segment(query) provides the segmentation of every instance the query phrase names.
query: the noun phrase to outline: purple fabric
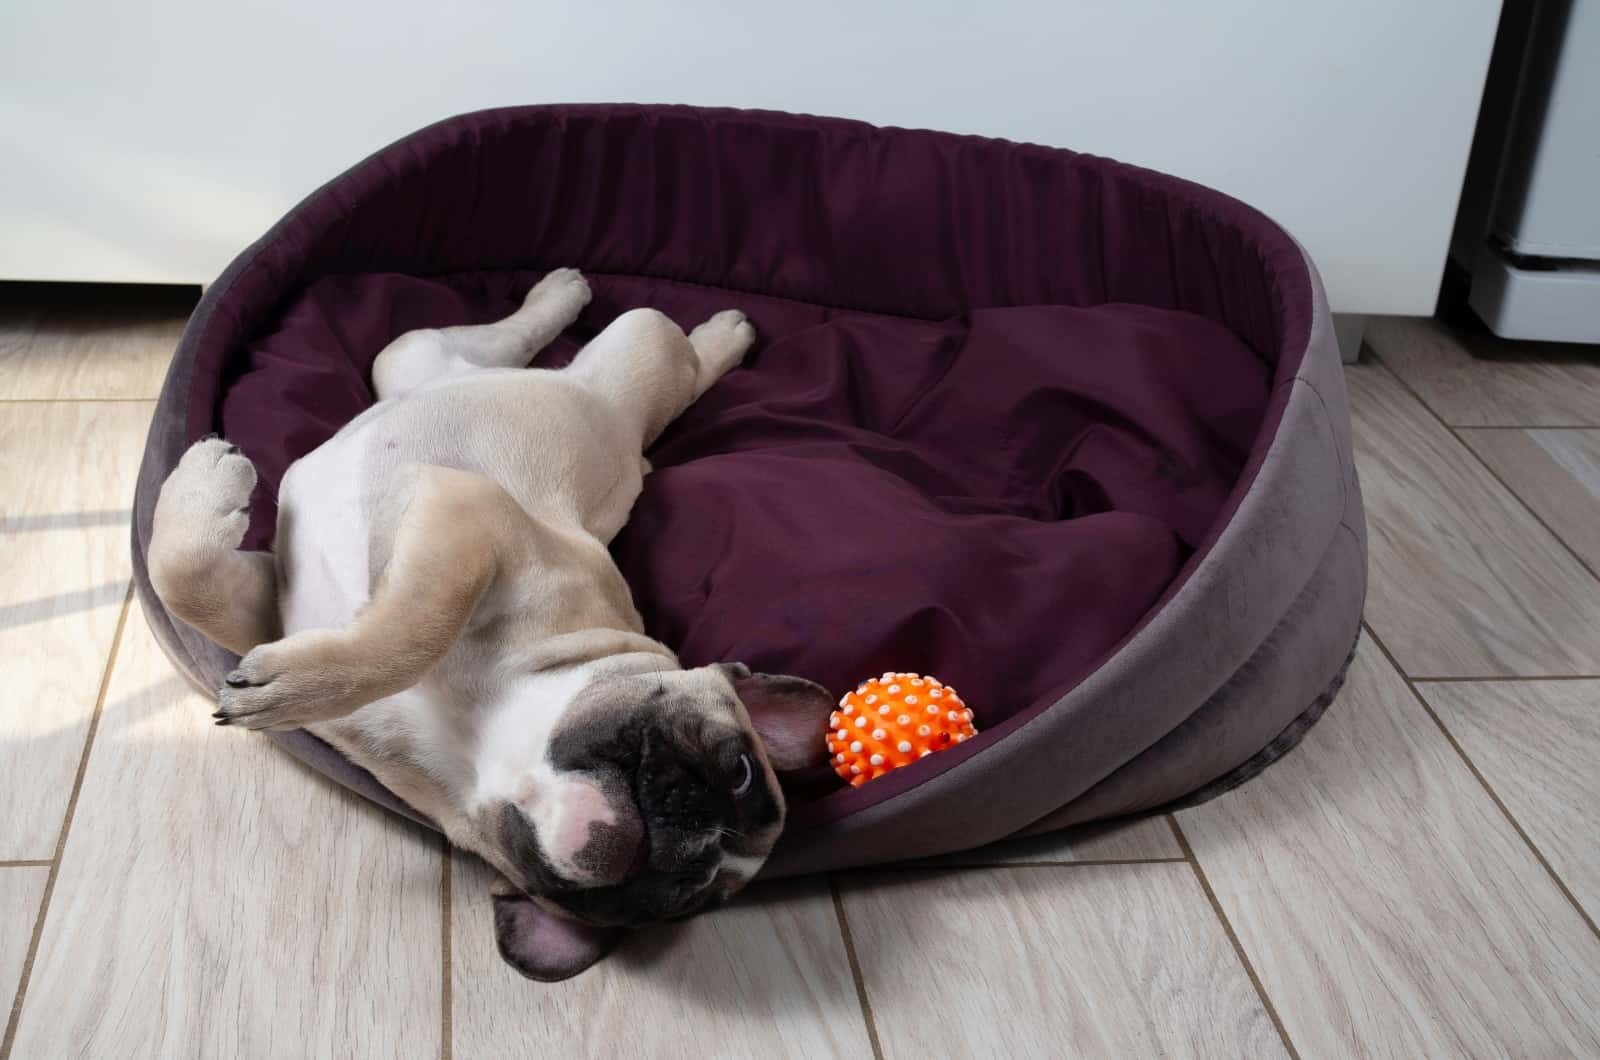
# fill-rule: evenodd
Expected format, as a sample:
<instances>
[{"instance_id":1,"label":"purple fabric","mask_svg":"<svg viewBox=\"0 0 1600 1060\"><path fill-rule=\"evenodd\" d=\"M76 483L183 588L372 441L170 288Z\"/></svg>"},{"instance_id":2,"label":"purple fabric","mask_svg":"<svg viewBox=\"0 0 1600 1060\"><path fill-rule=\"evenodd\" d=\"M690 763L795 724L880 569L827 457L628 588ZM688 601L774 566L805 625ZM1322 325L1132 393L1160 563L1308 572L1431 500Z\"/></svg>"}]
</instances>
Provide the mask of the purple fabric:
<instances>
[{"instance_id":1,"label":"purple fabric","mask_svg":"<svg viewBox=\"0 0 1600 1060\"><path fill-rule=\"evenodd\" d=\"M679 651L687 665L739 659L762 671L799 674L838 690L889 668L935 673L960 689L984 727L1062 694L1148 610L1210 526L1239 473L1266 404L1268 368L1224 327L1188 313L1128 305L989 309L939 322L842 311L669 282L595 275L596 299L579 324L538 363L561 363L598 327L632 305L660 306L687 327L731 304L750 311L762 340L745 366L714 387L650 451L655 472L614 551L653 634ZM275 489L288 465L370 404L369 362L392 337L410 327L488 321L513 310L536 273L422 279L391 274L346 275L316 281L286 307L279 327L249 345L248 366L224 398L223 432L255 459L262 478L249 545L270 543Z\"/></svg>"},{"instance_id":2,"label":"purple fabric","mask_svg":"<svg viewBox=\"0 0 1600 1060\"><path fill-rule=\"evenodd\" d=\"M629 305L657 305L687 324L730 304L750 311L763 337L747 367L728 377L662 440L636 518L615 549L652 629L694 662L731 657L840 686L887 667L929 670L960 686L989 730L979 739L828 802L834 817L891 797L980 751L1053 703L1110 655L1185 578L1244 493L1282 415L1283 384L1296 373L1310 323L1309 281L1297 248L1270 222L1237 202L1182 181L1065 151L782 115L676 108L564 107L481 112L426 129L364 163L310 199L230 270L228 289L184 345L194 359L186 435L222 427L262 465L264 502L286 466L372 401L363 371L383 342L409 327L494 319L547 267L574 263L590 273L600 295L548 364ZM257 507L253 544L270 536L270 502Z\"/></svg>"}]
</instances>

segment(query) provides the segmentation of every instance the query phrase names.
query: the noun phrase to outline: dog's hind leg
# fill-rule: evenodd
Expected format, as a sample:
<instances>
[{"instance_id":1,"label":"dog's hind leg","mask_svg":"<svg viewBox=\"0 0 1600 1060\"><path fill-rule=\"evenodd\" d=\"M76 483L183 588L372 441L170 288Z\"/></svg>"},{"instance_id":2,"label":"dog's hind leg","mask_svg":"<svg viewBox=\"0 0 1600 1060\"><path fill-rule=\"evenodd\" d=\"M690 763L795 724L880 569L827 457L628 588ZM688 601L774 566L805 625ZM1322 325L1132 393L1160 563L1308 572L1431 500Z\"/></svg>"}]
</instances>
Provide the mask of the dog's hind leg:
<instances>
[{"instance_id":1,"label":"dog's hind leg","mask_svg":"<svg viewBox=\"0 0 1600 1060\"><path fill-rule=\"evenodd\" d=\"M529 291L520 310L499 321L487 324L416 330L401 335L380 352L373 366L373 382L379 399L395 398L433 379L484 369L526 367L537 353L574 322L592 296L587 282L577 269L565 268L552 271Z\"/></svg>"},{"instance_id":2,"label":"dog's hind leg","mask_svg":"<svg viewBox=\"0 0 1600 1060\"><path fill-rule=\"evenodd\" d=\"M168 610L216 642L241 655L279 635L275 561L272 553L239 551L239 545L248 526L248 502L257 479L254 467L237 447L213 437L199 442L189 449L163 485L157 501L147 559L152 585Z\"/></svg>"},{"instance_id":3,"label":"dog's hind leg","mask_svg":"<svg viewBox=\"0 0 1600 1060\"><path fill-rule=\"evenodd\" d=\"M663 429L724 374L741 361L755 340L755 330L741 311L729 310L715 315L686 335L675 321L655 309L633 309L621 315L585 346L567 370L641 428L641 449L648 447Z\"/></svg>"},{"instance_id":4,"label":"dog's hind leg","mask_svg":"<svg viewBox=\"0 0 1600 1060\"><path fill-rule=\"evenodd\" d=\"M498 485L477 474L437 467L418 467L411 486L398 496L403 508L394 531L391 548L370 600L349 624L340 628L303 630L249 651L219 691L218 722L256 729L286 729L342 717L367 704L403 691L420 681L451 651L496 575L506 543L526 533L527 517Z\"/></svg>"}]
</instances>

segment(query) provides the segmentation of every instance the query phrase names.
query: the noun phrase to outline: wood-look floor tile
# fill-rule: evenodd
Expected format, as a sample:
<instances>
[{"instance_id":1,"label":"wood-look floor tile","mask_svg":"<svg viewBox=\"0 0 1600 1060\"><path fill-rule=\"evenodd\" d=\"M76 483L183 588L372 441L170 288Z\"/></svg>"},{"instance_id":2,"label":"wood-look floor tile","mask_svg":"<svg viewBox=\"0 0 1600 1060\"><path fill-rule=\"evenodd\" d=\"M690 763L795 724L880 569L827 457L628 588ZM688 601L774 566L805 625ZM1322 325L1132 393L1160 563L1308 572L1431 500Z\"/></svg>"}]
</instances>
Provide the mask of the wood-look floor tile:
<instances>
[{"instance_id":1,"label":"wood-look floor tile","mask_svg":"<svg viewBox=\"0 0 1600 1060\"><path fill-rule=\"evenodd\" d=\"M168 363L199 293L195 287L125 287L108 285L0 284L0 399L153 399L158 396Z\"/></svg>"},{"instance_id":2,"label":"wood-look floor tile","mask_svg":"<svg viewBox=\"0 0 1600 1060\"><path fill-rule=\"evenodd\" d=\"M1571 681L1422 684L1419 689L1484 778L1594 921L1600 922L1600 680Z\"/></svg>"},{"instance_id":3,"label":"wood-look floor tile","mask_svg":"<svg viewBox=\"0 0 1600 1060\"><path fill-rule=\"evenodd\" d=\"M1594 1056L1600 1053L1600 943L1378 648L1364 638L1343 692L1300 747L1246 786L1176 816L1223 909L1297 1048L1304 1057Z\"/></svg>"},{"instance_id":4,"label":"wood-look floor tile","mask_svg":"<svg viewBox=\"0 0 1600 1060\"><path fill-rule=\"evenodd\" d=\"M134 483L152 408L148 403L0 404L0 660L0 814L0 861L53 858L63 816L130 577L129 522Z\"/></svg>"},{"instance_id":5,"label":"wood-look floor tile","mask_svg":"<svg viewBox=\"0 0 1600 1060\"><path fill-rule=\"evenodd\" d=\"M1600 572L1600 430L1507 430L1471 429L1459 433L1522 500L1548 524L1565 543L1595 570Z\"/></svg>"},{"instance_id":6,"label":"wood-look floor tile","mask_svg":"<svg viewBox=\"0 0 1600 1060\"><path fill-rule=\"evenodd\" d=\"M305 769L262 736L213 726L208 701L186 689L136 612L127 623L24 1002L15 1045L15 1057L108 1056L190 1057L363 1056L437 1057L441 1039L441 850L434 836L351 795Z\"/></svg>"},{"instance_id":7,"label":"wood-look floor tile","mask_svg":"<svg viewBox=\"0 0 1600 1060\"><path fill-rule=\"evenodd\" d=\"M1052 1057L1067 1056L1165 1056L1264 1057L1285 1055L1280 1038L1188 863L872 873L841 877L844 907L884 1056L917 1059L940 1056Z\"/></svg>"},{"instance_id":8,"label":"wood-look floor tile","mask_svg":"<svg viewBox=\"0 0 1600 1060\"><path fill-rule=\"evenodd\" d=\"M1375 365L1348 369L1357 460L1370 530L1370 585L1366 616L1409 676L1527 676L1600 674L1600 636L1574 636L1574 630L1600 630L1600 583L1448 430L1438 424L1387 370Z\"/></svg>"},{"instance_id":9,"label":"wood-look floor tile","mask_svg":"<svg viewBox=\"0 0 1600 1060\"><path fill-rule=\"evenodd\" d=\"M1515 342L1498 338L1476 323L1457 326L1430 319L1372 316L1365 331L1365 343L1451 426L1600 426L1600 347L1560 343Z\"/></svg>"},{"instance_id":10,"label":"wood-look floor tile","mask_svg":"<svg viewBox=\"0 0 1600 1060\"><path fill-rule=\"evenodd\" d=\"M927 859L920 865L945 867L1069 862L1134 861L1184 857L1164 814L1135 820L1086 825L1042 835L1001 841L979 849Z\"/></svg>"},{"instance_id":11,"label":"wood-look floor tile","mask_svg":"<svg viewBox=\"0 0 1600 1060\"><path fill-rule=\"evenodd\" d=\"M0 867L0 1011L8 1018L37 918L49 871L47 867Z\"/></svg>"},{"instance_id":12,"label":"wood-look floor tile","mask_svg":"<svg viewBox=\"0 0 1600 1060\"><path fill-rule=\"evenodd\" d=\"M492 875L476 858L456 856L452 900L453 1043L455 1056L479 1058L540 1056L755 1057L870 1057L871 1050L827 882L814 880L759 885L724 908L680 924L647 928L591 969L563 983L545 984L529 981L504 964L496 949L488 889Z\"/></svg>"}]
</instances>

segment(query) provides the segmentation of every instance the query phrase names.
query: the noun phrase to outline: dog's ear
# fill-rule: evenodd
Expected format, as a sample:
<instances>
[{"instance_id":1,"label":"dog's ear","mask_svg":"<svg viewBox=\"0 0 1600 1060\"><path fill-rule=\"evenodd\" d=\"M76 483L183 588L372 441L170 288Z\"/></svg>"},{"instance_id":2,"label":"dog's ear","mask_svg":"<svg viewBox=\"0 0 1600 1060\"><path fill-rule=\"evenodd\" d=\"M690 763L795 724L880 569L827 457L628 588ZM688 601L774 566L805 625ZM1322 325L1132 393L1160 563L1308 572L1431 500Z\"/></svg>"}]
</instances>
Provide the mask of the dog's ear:
<instances>
[{"instance_id":1,"label":"dog's ear","mask_svg":"<svg viewBox=\"0 0 1600 1060\"><path fill-rule=\"evenodd\" d=\"M825 738L829 717L834 705L833 697L825 688L802 678L752 673L743 664L726 664L723 668L743 704L775 770L781 772L793 772L815 766L824 761L827 753Z\"/></svg>"},{"instance_id":2,"label":"dog's ear","mask_svg":"<svg viewBox=\"0 0 1600 1060\"><path fill-rule=\"evenodd\" d=\"M494 924L498 949L504 960L524 976L542 982L555 982L567 979L589 968L613 947L621 934L621 929L588 925L550 911L501 880L491 888L494 910Z\"/></svg>"}]
</instances>

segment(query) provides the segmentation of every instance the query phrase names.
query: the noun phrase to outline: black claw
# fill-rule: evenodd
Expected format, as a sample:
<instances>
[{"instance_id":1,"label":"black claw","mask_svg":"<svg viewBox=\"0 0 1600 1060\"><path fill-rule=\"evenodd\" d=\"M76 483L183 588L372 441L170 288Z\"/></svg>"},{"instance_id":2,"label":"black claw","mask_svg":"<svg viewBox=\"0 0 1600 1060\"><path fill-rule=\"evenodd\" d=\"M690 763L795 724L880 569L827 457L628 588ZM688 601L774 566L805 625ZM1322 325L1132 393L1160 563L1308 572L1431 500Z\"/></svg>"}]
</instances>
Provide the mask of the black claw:
<instances>
[{"instance_id":1,"label":"black claw","mask_svg":"<svg viewBox=\"0 0 1600 1060\"><path fill-rule=\"evenodd\" d=\"M225 452L228 454L237 454L241 452L240 447L236 444L230 444Z\"/></svg>"},{"instance_id":2,"label":"black claw","mask_svg":"<svg viewBox=\"0 0 1600 1060\"><path fill-rule=\"evenodd\" d=\"M214 723L218 726L227 726L232 724L233 719L225 717L219 719Z\"/></svg>"},{"instance_id":3,"label":"black claw","mask_svg":"<svg viewBox=\"0 0 1600 1060\"><path fill-rule=\"evenodd\" d=\"M230 674L225 679L225 683L228 687L235 688L242 688L247 687L251 684L248 679L237 674Z\"/></svg>"},{"instance_id":4,"label":"black claw","mask_svg":"<svg viewBox=\"0 0 1600 1060\"><path fill-rule=\"evenodd\" d=\"M219 434L215 432L210 432L200 438L199 441L204 442L219 439Z\"/></svg>"},{"instance_id":5,"label":"black claw","mask_svg":"<svg viewBox=\"0 0 1600 1060\"><path fill-rule=\"evenodd\" d=\"M221 718L226 716L220 709L212 713L211 717L216 718Z\"/></svg>"}]
</instances>

